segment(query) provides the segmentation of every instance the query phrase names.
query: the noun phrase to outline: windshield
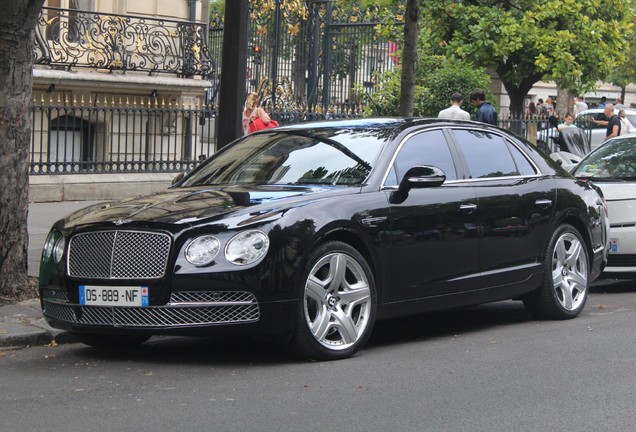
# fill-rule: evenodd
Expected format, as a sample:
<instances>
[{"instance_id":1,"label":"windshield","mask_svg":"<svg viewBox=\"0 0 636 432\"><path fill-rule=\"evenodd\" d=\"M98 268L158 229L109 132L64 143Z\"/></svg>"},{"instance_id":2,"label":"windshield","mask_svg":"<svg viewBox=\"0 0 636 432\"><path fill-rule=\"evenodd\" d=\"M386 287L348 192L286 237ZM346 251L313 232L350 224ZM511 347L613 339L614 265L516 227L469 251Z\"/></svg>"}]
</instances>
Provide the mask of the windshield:
<instances>
[{"instance_id":1,"label":"windshield","mask_svg":"<svg viewBox=\"0 0 636 432\"><path fill-rule=\"evenodd\" d=\"M208 185L267 184L301 185L306 184L345 185L361 185L368 176L384 142L380 137L367 133L341 133L335 138L322 138L302 135L298 132L273 132L265 134L255 134L246 137L229 148L216 154L184 180L180 187Z\"/></svg>"},{"instance_id":2,"label":"windshield","mask_svg":"<svg viewBox=\"0 0 636 432\"><path fill-rule=\"evenodd\" d=\"M588 177L594 179L636 180L636 137L634 138L625 138L612 140L606 144L603 145L583 159L574 172L574 177Z\"/></svg>"}]
</instances>

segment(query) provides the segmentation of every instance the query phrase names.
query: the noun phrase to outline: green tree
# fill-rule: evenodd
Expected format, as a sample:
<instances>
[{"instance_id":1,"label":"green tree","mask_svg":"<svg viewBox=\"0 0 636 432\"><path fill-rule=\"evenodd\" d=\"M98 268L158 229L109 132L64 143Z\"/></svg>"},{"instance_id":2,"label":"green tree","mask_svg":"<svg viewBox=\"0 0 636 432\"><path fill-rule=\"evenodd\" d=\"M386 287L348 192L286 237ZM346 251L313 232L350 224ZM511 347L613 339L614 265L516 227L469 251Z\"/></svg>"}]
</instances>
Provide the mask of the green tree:
<instances>
[{"instance_id":1,"label":"green tree","mask_svg":"<svg viewBox=\"0 0 636 432\"><path fill-rule=\"evenodd\" d=\"M488 89L490 81L490 77L484 69L454 58L449 58L439 55L429 55L430 48L425 41L420 41L417 54L418 66L416 70L414 84L412 88L414 96L413 111L410 115L425 117L436 117L441 110L449 106L450 95L454 92L460 92L467 101L469 93L476 87ZM382 74L379 78L379 83L373 93L365 93L361 87L357 89L367 104L366 115L381 116L393 116L400 115L401 68L397 67ZM469 104L463 108L472 113L477 109ZM487 99L492 100L490 93Z\"/></svg>"},{"instance_id":2,"label":"green tree","mask_svg":"<svg viewBox=\"0 0 636 432\"><path fill-rule=\"evenodd\" d=\"M13 294L16 287L26 283L28 259L28 234L27 230L29 149L31 132L30 107L32 92L32 78L34 29L44 0L5 0L2 4L3 8L0 21L0 82L4 83L0 90L0 183L2 187L0 191L0 296Z\"/></svg>"},{"instance_id":3,"label":"green tree","mask_svg":"<svg viewBox=\"0 0 636 432\"><path fill-rule=\"evenodd\" d=\"M555 80L561 87L572 88L584 86L599 80L606 80L614 68L624 62L623 50L632 26L632 14L629 3L622 0L532 0L501 1L491 0L431 0L422 3L421 14L427 17L427 25L431 30L436 51L447 55L469 60L498 74L511 100L511 110L513 114L523 113L524 99L534 84L542 80Z\"/></svg>"},{"instance_id":4,"label":"green tree","mask_svg":"<svg viewBox=\"0 0 636 432\"><path fill-rule=\"evenodd\" d=\"M613 71L610 77L609 81L621 88L621 97L624 102L625 100L625 90L628 84L636 82L636 33L632 32L630 38L629 48L625 50L625 62Z\"/></svg>"}]
</instances>

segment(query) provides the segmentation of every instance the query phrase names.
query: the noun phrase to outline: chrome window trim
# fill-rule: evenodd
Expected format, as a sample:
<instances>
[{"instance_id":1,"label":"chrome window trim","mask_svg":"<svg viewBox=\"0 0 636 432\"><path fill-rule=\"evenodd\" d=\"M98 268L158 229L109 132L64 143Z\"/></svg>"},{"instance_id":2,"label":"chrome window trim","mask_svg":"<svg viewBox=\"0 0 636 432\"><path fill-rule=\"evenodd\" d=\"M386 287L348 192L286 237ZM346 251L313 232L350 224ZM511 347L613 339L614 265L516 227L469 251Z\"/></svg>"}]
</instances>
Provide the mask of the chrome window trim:
<instances>
[{"instance_id":1,"label":"chrome window trim","mask_svg":"<svg viewBox=\"0 0 636 432\"><path fill-rule=\"evenodd\" d=\"M493 134L501 138L506 142L514 146L522 154L535 170L535 175L527 175L507 176L487 178L474 178L450 180L443 184L454 184L464 182L478 182L491 181L497 179L508 179L512 180L516 179L539 178L543 176L543 174L533 159L526 154L516 143L497 131L491 131L489 130L484 132ZM397 156L407 140L418 134L435 130L465 130L474 131L474 128L463 126L452 127L444 126L427 128L411 132L404 137L398 146L392 157L390 162L386 169L381 185L380 190L397 190L399 186L387 186L386 183L389 174L395 162Z\"/></svg>"}]
</instances>

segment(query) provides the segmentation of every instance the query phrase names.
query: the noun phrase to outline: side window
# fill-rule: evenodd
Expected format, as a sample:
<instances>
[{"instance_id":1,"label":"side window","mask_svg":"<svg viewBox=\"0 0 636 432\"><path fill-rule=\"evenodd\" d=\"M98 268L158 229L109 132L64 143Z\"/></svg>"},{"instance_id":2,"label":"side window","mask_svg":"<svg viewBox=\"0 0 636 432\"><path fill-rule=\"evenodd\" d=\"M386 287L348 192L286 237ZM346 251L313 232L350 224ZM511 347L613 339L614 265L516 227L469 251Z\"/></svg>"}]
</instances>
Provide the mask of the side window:
<instances>
[{"instance_id":1,"label":"side window","mask_svg":"<svg viewBox=\"0 0 636 432\"><path fill-rule=\"evenodd\" d=\"M505 139L497 135L485 132L472 130L454 130L457 142L466 159L470 173L470 177L474 179L479 178L487 178L524 175L534 174L532 167L519 150L508 144Z\"/></svg>"},{"instance_id":2,"label":"side window","mask_svg":"<svg viewBox=\"0 0 636 432\"><path fill-rule=\"evenodd\" d=\"M519 173L521 175L527 176L534 175L537 173L533 166L524 155L521 151L512 144L508 143L508 146L513 157Z\"/></svg>"},{"instance_id":3,"label":"side window","mask_svg":"<svg viewBox=\"0 0 636 432\"><path fill-rule=\"evenodd\" d=\"M387 186L396 186L409 168L418 165L424 165L435 166L443 170L446 175L447 180L456 180L457 176L454 163L445 137L441 130L435 130L431 131L427 131L414 135L405 142L396 158L386 183Z\"/></svg>"}]
</instances>

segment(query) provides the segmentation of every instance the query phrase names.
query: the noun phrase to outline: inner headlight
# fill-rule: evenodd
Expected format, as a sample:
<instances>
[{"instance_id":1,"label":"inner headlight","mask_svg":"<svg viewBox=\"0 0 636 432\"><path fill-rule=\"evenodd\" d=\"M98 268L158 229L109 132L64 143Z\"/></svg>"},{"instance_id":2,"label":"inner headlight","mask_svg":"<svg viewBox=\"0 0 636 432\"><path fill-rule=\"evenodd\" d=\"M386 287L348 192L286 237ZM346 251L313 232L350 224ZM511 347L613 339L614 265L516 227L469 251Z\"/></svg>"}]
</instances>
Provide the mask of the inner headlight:
<instances>
[{"instance_id":1,"label":"inner headlight","mask_svg":"<svg viewBox=\"0 0 636 432\"><path fill-rule=\"evenodd\" d=\"M269 240L266 234L260 231L254 230L242 232L234 236L227 244L225 250L225 256L228 261L236 265L247 265L257 261L267 253L269 246Z\"/></svg>"},{"instance_id":2,"label":"inner headlight","mask_svg":"<svg viewBox=\"0 0 636 432\"><path fill-rule=\"evenodd\" d=\"M187 261L196 266L203 266L211 263L219 252L220 247L220 243L218 239L210 234L194 238L186 248L185 253L185 257Z\"/></svg>"},{"instance_id":3,"label":"inner headlight","mask_svg":"<svg viewBox=\"0 0 636 432\"><path fill-rule=\"evenodd\" d=\"M57 263L61 262L62 258L63 258L65 245L65 240L63 236L60 236L55 242L53 249L53 257L55 262Z\"/></svg>"}]
</instances>

